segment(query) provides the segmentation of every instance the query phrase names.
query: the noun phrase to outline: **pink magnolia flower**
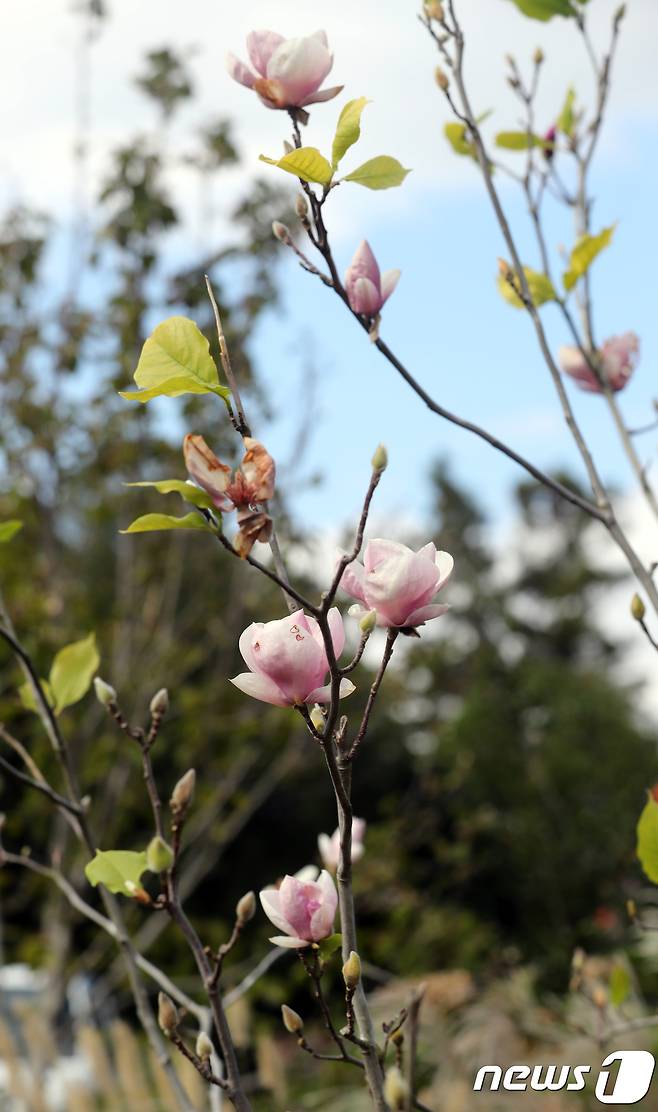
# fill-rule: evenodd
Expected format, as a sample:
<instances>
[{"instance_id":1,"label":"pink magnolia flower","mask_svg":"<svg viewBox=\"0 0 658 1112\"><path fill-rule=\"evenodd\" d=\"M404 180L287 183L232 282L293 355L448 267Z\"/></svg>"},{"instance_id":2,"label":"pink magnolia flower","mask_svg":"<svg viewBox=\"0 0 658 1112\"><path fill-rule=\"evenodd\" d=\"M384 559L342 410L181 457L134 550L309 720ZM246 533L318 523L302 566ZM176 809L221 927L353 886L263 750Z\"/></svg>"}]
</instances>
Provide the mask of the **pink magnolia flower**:
<instances>
[{"instance_id":1,"label":"pink magnolia flower","mask_svg":"<svg viewBox=\"0 0 658 1112\"><path fill-rule=\"evenodd\" d=\"M369 317L375 317L394 290L400 277L400 270L396 269L388 270L381 276L377 262L367 241L363 240L357 250L346 272L344 280L350 306L354 312Z\"/></svg>"},{"instance_id":2,"label":"pink magnolia flower","mask_svg":"<svg viewBox=\"0 0 658 1112\"><path fill-rule=\"evenodd\" d=\"M263 909L272 923L285 933L281 936L275 936L269 939L274 944L284 948L301 949L314 942L318 942L332 934L338 899L335 884L330 874L324 870L318 875L318 869L310 867L293 876L286 875L279 888L266 888L259 893Z\"/></svg>"},{"instance_id":3,"label":"pink magnolia flower","mask_svg":"<svg viewBox=\"0 0 658 1112\"><path fill-rule=\"evenodd\" d=\"M355 562L347 566L340 584L359 604L350 608L350 613L360 618L373 609L377 614L377 625L396 628L414 628L446 612L450 606L430 604L433 597L444 585L452 573L454 562L450 554L437 550L431 541L416 552L405 545L391 540L373 539L365 548L363 565Z\"/></svg>"},{"instance_id":4,"label":"pink magnolia flower","mask_svg":"<svg viewBox=\"0 0 658 1112\"><path fill-rule=\"evenodd\" d=\"M330 838L325 832L318 835L318 849L323 863L328 870L335 873L340 862L340 832L338 827ZM352 852L351 857L353 863L359 860L363 855L365 849L364 842L366 823L364 819L354 818L352 824Z\"/></svg>"},{"instance_id":5,"label":"pink magnolia flower","mask_svg":"<svg viewBox=\"0 0 658 1112\"><path fill-rule=\"evenodd\" d=\"M601 374L613 392L619 392L630 379L639 357L639 340L635 333L627 332L619 336L610 338L603 343L597 353ZM566 345L560 348L558 354L563 372L573 378L579 387L588 392L603 393L603 388L577 346Z\"/></svg>"},{"instance_id":6,"label":"pink magnolia flower","mask_svg":"<svg viewBox=\"0 0 658 1112\"><path fill-rule=\"evenodd\" d=\"M315 103L332 99L342 90L343 85L320 90L320 86L333 66L333 54L329 51L326 33L321 30L307 37L288 39L272 31L258 30L250 33L247 38L247 48L253 71L229 52L226 63L229 74L242 85L254 90L265 105L273 109L299 108Z\"/></svg>"},{"instance_id":7,"label":"pink magnolia flower","mask_svg":"<svg viewBox=\"0 0 658 1112\"><path fill-rule=\"evenodd\" d=\"M293 706L305 704L326 703L330 702L330 684L324 685L329 667L321 632L317 620L300 610L292 615L265 623L253 623L242 634L239 641L240 651L250 670L234 678L230 681L241 690L259 700L279 706ZM329 611L328 618L335 655L339 658L344 646L345 636L342 618L336 607ZM345 697L354 690L354 684L343 678L340 688L340 698Z\"/></svg>"}]
</instances>

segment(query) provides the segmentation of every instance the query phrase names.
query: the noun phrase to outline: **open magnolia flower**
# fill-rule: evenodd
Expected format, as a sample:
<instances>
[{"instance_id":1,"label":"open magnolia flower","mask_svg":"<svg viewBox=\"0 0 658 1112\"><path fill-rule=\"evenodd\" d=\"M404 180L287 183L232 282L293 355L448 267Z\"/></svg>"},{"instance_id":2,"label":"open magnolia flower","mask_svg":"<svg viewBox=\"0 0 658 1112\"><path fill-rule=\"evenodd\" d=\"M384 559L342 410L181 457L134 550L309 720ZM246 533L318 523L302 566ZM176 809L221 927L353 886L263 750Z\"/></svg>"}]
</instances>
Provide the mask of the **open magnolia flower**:
<instances>
[{"instance_id":1,"label":"open magnolia flower","mask_svg":"<svg viewBox=\"0 0 658 1112\"><path fill-rule=\"evenodd\" d=\"M352 261L346 272L344 282L350 306L354 312L372 318L376 317L394 290L400 277L400 270L394 269L386 271L381 275L376 259L367 241L363 240L357 249Z\"/></svg>"},{"instance_id":2,"label":"open magnolia flower","mask_svg":"<svg viewBox=\"0 0 658 1112\"><path fill-rule=\"evenodd\" d=\"M230 680L236 687L255 698L280 707L331 702L331 684L324 684L330 667L320 629L317 620L300 610L292 615L265 623L253 623L242 634L239 641L240 651L250 670ZM339 657L344 647L345 635L342 618L337 608L333 608L327 613L335 656ZM346 678L340 683L340 698L350 695L355 686Z\"/></svg>"},{"instance_id":3,"label":"open magnolia flower","mask_svg":"<svg viewBox=\"0 0 658 1112\"><path fill-rule=\"evenodd\" d=\"M446 612L450 606L430 602L452 574L454 562L450 554L438 550L431 541L416 552L401 543L384 539L372 539L365 548L363 565L354 561L346 568L341 581L342 588L359 602L349 610L354 616L362 617L372 610L376 611L378 626L413 629Z\"/></svg>"},{"instance_id":4,"label":"open magnolia flower","mask_svg":"<svg viewBox=\"0 0 658 1112\"><path fill-rule=\"evenodd\" d=\"M340 832L338 827L330 838L325 832L318 835L318 848L321 859L326 869L335 874L340 862ZM352 846L351 859L353 863L357 861L364 855L364 839L366 827L365 819L354 818L352 824Z\"/></svg>"},{"instance_id":5,"label":"open magnolia flower","mask_svg":"<svg viewBox=\"0 0 658 1112\"><path fill-rule=\"evenodd\" d=\"M246 451L239 468L235 473L218 459L201 436L196 434L187 434L184 439L183 449L186 468L193 481L209 494L215 506L224 513L236 509L239 527L234 544L240 556L247 557L256 541L267 542L271 535L272 522L268 514L258 508L260 504L268 501L274 494L275 463L262 444L253 438L245 437L243 441Z\"/></svg>"},{"instance_id":6,"label":"open magnolia flower","mask_svg":"<svg viewBox=\"0 0 658 1112\"><path fill-rule=\"evenodd\" d=\"M335 884L330 874L324 870L318 875L317 868L309 867L294 876L287 875L279 887L266 888L259 893L263 909L272 923L285 934L269 938L272 943L281 947L299 949L320 941L332 934L338 899Z\"/></svg>"},{"instance_id":7,"label":"open magnolia flower","mask_svg":"<svg viewBox=\"0 0 658 1112\"><path fill-rule=\"evenodd\" d=\"M320 86L332 68L333 56L329 49L326 33L321 30L307 37L287 39L271 30L255 30L247 36L247 49L253 70L229 52L226 63L229 74L239 83L255 91L264 105L273 109L302 108L311 104L332 99L342 90L343 86L333 86L320 91Z\"/></svg>"},{"instance_id":8,"label":"open magnolia flower","mask_svg":"<svg viewBox=\"0 0 658 1112\"><path fill-rule=\"evenodd\" d=\"M593 357L604 380L613 392L618 392L627 384L635 368L639 354L639 340L635 333L629 331L617 337L611 337L603 343ZM560 347L558 355L563 372L575 380L579 387L588 392L603 393L602 385L578 347L570 345Z\"/></svg>"}]
</instances>

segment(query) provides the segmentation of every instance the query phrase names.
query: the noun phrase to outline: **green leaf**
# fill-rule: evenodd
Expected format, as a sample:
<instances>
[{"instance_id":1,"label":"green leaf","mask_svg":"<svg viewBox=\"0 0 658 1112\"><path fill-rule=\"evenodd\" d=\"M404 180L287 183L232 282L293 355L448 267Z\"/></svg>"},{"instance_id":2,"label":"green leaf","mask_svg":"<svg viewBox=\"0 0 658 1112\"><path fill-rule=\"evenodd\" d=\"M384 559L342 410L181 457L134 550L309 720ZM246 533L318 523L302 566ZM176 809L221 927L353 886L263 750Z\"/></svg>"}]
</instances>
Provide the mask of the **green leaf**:
<instances>
[{"instance_id":1,"label":"green leaf","mask_svg":"<svg viewBox=\"0 0 658 1112\"><path fill-rule=\"evenodd\" d=\"M19 687L18 692L22 705L27 709L36 713L40 711L41 707L36 698L31 683L26 682ZM44 679L40 680L41 687L51 708L55 709L55 699L52 690L48 681Z\"/></svg>"},{"instance_id":2,"label":"green leaf","mask_svg":"<svg viewBox=\"0 0 658 1112\"><path fill-rule=\"evenodd\" d=\"M23 522L16 519L12 519L0 523L0 543L6 543L13 539L13 537L23 528Z\"/></svg>"},{"instance_id":3,"label":"green leaf","mask_svg":"<svg viewBox=\"0 0 658 1112\"><path fill-rule=\"evenodd\" d=\"M134 378L141 391L120 391L122 397L144 403L158 396L174 397L188 393L196 394L213 393L227 400L231 392L219 383L218 371L209 350L209 342L192 320L181 316L173 316L160 324L146 341L143 347Z\"/></svg>"},{"instance_id":4,"label":"green leaf","mask_svg":"<svg viewBox=\"0 0 658 1112\"><path fill-rule=\"evenodd\" d=\"M613 966L609 981L609 993L610 1001L614 1007L619 1007L625 1002L629 995L632 987L631 978L628 968L624 965L619 963Z\"/></svg>"},{"instance_id":5,"label":"green leaf","mask_svg":"<svg viewBox=\"0 0 658 1112\"><path fill-rule=\"evenodd\" d=\"M658 802L650 794L639 820L637 827L637 855L647 877L654 883L658 883Z\"/></svg>"},{"instance_id":6,"label":"green leaf","mask_svg":"<svg viewBox=\"0 0 658 1112\"><path fill-rule=\"evenodd\" d=\"M556 15L571 17L576 14L576 10L570 0L512 0L523 14L531 18L543 21L547 21Z\"/></svg>"},{"instance_id":7,"label":"green leaf","mask_svg":"<svg viewBox=\"0 0 658 1112\"><path fill-rule=\"evenodd\" d=\"M569 137L573 136L575 121L575 110L574 112L576 94L574 87L569 87L565 99L564 103L556 122L557 129L565 134Z\"/></svg>"},{"instance_id":8,"label":"green leaf","mask_svg":"<svg viewBox=\"0 0 658 1112\"><path fill-rule=\"evenodd\" d=\"M146 857L146 852L119 851L103 851L97 850L95 856L85 867L85 874L92 887L102 883L112 893L133 896L135 887L139 888L142 874L147 870Z\"/></svg>"},{"instance_id":9,"label":"green leaf","mask_svg":"<svg viewBox=\"0 0 658 1112\"><path fill-rule=\"evenodd\" d=\"M325 157L315 147L302 147L287 153L279 161L260 154L260 160L275 166L295 176L305 182L321 184L325 186L329 184L333 175L333 169Z\"/></svg>"},{"instance_id":10,"label":"green leaf","mask_svg":"<svg viewBox=\"0 0 658 1112\"><path fill-rule=\"evenodd\" d=\"M475 145L473 141L467 137L467 130L466 125L455 122L450 122L445 124L444 129L444 133L453 149L458 155L471 157L477 161L477 153Z\"/></svg>"},{"instance_id":11,"label":"green leaf","mask_svg":"<svg viewBox=\"0 0 658 1112\"><path fill-rule=\"evenodd\" d=\"M54 699L55 711L57 713L81 700L89 689L94 675L99 667L100 659L96 645L95 634L91 633L88 637L67 646L56 654L50 673L49 682Z\"/></svg>"},{"instance_id":12,"label":"green leaf","mask_svg":"<svg viewBox=\"0 0 658 1112\"><path fill-rule=\"evenodd\" d=\"M507 131L502 131L497 134L495 138L495 142L498 147L509 150L523 151L533 147L543 146L544 140L539 136L525 132Z\"/></svg>"},{"instance_id":13,"label":"green leaf","mask_svg":"<svg viewBox=\"0 0 658 1112\"><path fill-rule=\"evenodd\" d=\"M339 933L335 933L322 940L318 945L320 956L323 962L328 961L331 957L342 945L342 935Z\"/></svg>"},{"instance_id":14,"label":"green leaf","mask_svg":"<svg viewBox=\"0 0 658 1112\"><path fill-rule=\"evenodd\" d=\"M127 529L119 531L123 534L182 529L187 530L197 530L213 532L212 528L197 514L191 513L179 518L174 516L156 513L151 513L139 517L129 525Z\"/></svg>"},{"instance_id":15,"label":"green leaf","mask_svg":"<svg viewBox=\"0 0 658 1112\"><path fill-rule=\"evenodd\" d=\"M334 171L348 149L356 143L360 137L360 120L363 109L369 102L367 98L361 97L348 102L341 111L338 121L332 147L332 164Z\"/></svg>"},{"instance_id":16,"label":"green leaf","mask_svg":"<svg viewBox=\"0 0 658 1112\"><path fill-rule=\"evenodd\" d=\"M398 160L390 156L382 155L369 160L341 180L354 182L370 189L375 190L385 189L398 186L403 182L410 170L404 168Z\"/></svg>"},{"instance_id":17,"label":"green leaf","mask_svg":"<svg viewBox=\"0 0 658 1112\"><path fill-rule=\"evenodd\" d=\"M538 308L545 303L557 299L557 294L550 280L545 274L535 271L529 267L523 267L533 304ZM508 303L516 308L524 308L524 303L512 284L503 275L499 275L497 281L499 292ZM516 287L516 276L513 281Z\"/></svg>"},{"instance_id":18,"label":"green leaf","mask_svg":"<svg viewBox=\"0 0 658 1112\"><path fill-rule=\"evenodd\" d=\"M587 271L599 253L609 246L617 226L613 225L603 229L597 236L588 234L580 237L571 253L570 260L570 266L563 276L564 287L570 291L576 283Z\"/></svg>"},{"instance_id":19,"label":"green leaf","mask_svg":"<svg viewBox=\"0 0 658 1112\"><path fill-rule=\"evenodd\" d=\"M202 508L215 509L214 504L209 494L191 483L184 480L172 479L173 480L144 481L125 483L127 487L155 488L160 494L178 493L185 501Z\"/></svg>"}]
</instances>

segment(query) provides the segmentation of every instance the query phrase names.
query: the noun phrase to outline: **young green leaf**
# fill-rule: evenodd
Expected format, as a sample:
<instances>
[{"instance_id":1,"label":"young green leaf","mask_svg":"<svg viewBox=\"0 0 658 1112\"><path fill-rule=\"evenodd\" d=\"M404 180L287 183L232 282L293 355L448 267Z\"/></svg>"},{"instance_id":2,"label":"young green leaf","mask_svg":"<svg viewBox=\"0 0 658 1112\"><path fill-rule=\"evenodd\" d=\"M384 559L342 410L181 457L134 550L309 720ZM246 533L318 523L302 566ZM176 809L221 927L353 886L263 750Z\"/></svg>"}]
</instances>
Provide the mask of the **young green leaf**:
<instances>
[{"instance_id":1,"label":"young green leaf","mask_svg":"<svg viewBox=\"0 0 658 1112\"><path fill-rule=\"evenodd\" d=\"M15 519L11 519L0 523L0 543L7 543L12 540L15 535L22 529L23 525L22 521Z\"/></svg>"},{"instance_id":2,"label":"young green leaf","mask_svg":"<svg viewBox=\"0 0 658 1112\"><path fill-rule=\"evenodd\" d=\"M102 883L111 893L132 896L135 888L140 887L141 876L147 869L146 852L119 851L103 851L97 850L95 856L85 867L85 874L90 884L94 887Z\"/></svg>"},{"instance_id":3,"label":"young green leaf","mask_svg":"<svg viewBox=\"0 0 658 1112\"><path fill-rule=\"evenodd\" d=\"M658 884L658 803L651 793L637 823L637 855L644 871L649 880Z\"/></svg>"},{"instance_id":4,"label":"young green leaf","mask_svg":"<svg viewBox=\"0 0 658 1112\"><path fill-rule=\"evenodd\" d=\"M568 17L572 17L576 14L576 10L570 0L512 0L523 14L536 20L547 21L557 15Z\"/></svg>"},{"instance_id":5,"label":"young green leaf","mask_svg":"<svg viewBox=\"0 0 658 1112\"><path fill-rule=\"evenodd\" d=\"M49 678L49 683L54 699L55 711L58 715L63 709L76 703L87 693L100 663L100 659L96 645L95 634L91 633L88 637L67 646L58 652L54 659Z\"/></svg>"},{"instance_id":6,"label":"young green leaf","mask_svg":"<svg viewBox=\"0 0 658 1112\"><path fill-rule=\"evenodd\" d=\"M339 933L335 933L322 940L318 945L321 959L325 962L328 961L335 952L340 949L342 942L342 935Z\"/></svg>"},{"instance_id":7,"label":"young green leaf","mask_svg":"<svg viewBox=\"0 0 658 1112\"><path fill-rule=\"evenodd\" d=\"M134 377L135 383L142 388L138 391L120 391L122 397L144 403L158 396L174 397L188 393L196 394L215 393L226 401L230 395L230 391L220 384L216 365L210 353L208 341L192 320L181 316L173 316L160 324L146 341L143 347Z\"/></svg>"},{"instance_id":8,"label":"young green leaf","mask_svg":"<svg viewBox=\"0 0 658 1112\"><path fill-rule=\"evenodd\" d=\"M385 189L398 186L403 182L410 170L403 167L398 160L390 156L382 155L369 160L353 171L342 180L356 183L373 190Z\"/></svg>"},{"instance_id":9,"label":"young green leaf","mask_svg":"<svg viewBox=\"0 0 658 1112\"><path fill-rule=\"evenodd\" d=\"M194 513L190 513L180 518L165 514L151 513L139 517L129 525L127 529L119 531L123 534L182 529L186 530L197 530L213 532L211 528L201 517Z\"/></svg>"},{"instance_id":10,"label":"young green leaf","mask_svg":"<svg viewBox=\"0 0 658 1112\"><path fill-rule=\"evenodd\" d=\"M208 494L193 484L184 480L173 479L172 480L144 481L126 483L125 486L132 487L155 488L160 494L178 493L185 501L202 508L214 509L214 504Z\"/></svg>"},{"instance_id":11,"label":"young green leaf","mask_svg":"<svg viewBox=\"0 0 658 1112\"><path fill-rule=\"evenodd\" d=\"M477 154L475 145L473 141L467 137L467 129L465 125L457 122L450 122L445 124L444 129L445 136L456 153L461 156L468 156L477 160Z\"/></svg>"},{"instance_id":12,"label":"young green leaf","mask_svg":"<svg viewBox=\"0 0 658 1112\"><path fill-rule=\"evenodd\" d=\"M369 101L364 96L348 102L341 111L338 121L332 147L332 164L334 171L348 149L356 143L360 136L360 120L362 112Z\"/></svg>"},{"instance_id":13,"label":"young green leaf","mask_svg":"<svg viewBox=\"0 0 658 1112\"><path fill-rule=\"evenodd\" d=\"M277 167L295 176L305 182L321 184L325 186L329 184L333 175L333 169L325 157L315 147L302 147L287 153L279 161L260 154L260 160Z\"/></svg>"},{"instance_id":14,"label":"young green leaf","mask_svg":"<svg viewBox=\"0 0 658 1112\"><path fill-rule=\"evenodd\" d=\"M620 962L614 965L610 975L609 984L609 995L611 1004L615 1007L620 1007L626 1000L630 994L632 985L631 978L628 968Z\"/></svg>"},{"instance_id":15,"label":"young green leaf","mask_svg":"<svg viewBox=\"0 0 658 1112\"><path fill-rule=\"evenodd\" d=\"M523 267L533 305L538 307L549 301L557 300L557 294L550 280L545 274L535 271L529 267ZM498 274L497 283L499 291L505 300L515 308L524 308L524 304L517 290L517 280L514 275L511 283L504 275Z\"/></svg>"},{"instance_id":16,"label":"young green leaf","mask_svg":"<svg viewBox=\"0 0 658 1112\"><path fill-rule=\"evenodd\" d=\"M31 683L26 682L19 687L18 692L19 697L24 708L37 713L41 710L41 705L38 703ZM40 679L40 684L50 708L55 708L55 699L52 690L48 681L44 679Z\"/></svg>"},{"instance_id":17,"label":"young green leaf","mask_svg":"<svg viewBox=\"0 0 658 1112\"><path fill-rule=\"evenodd\" d=\"M565 289L570 290L587 271L599 253L609 246L615 231L615 224L604 229L597 235L586 234L579 239L571 252L569 269L564 273L563 278Z\"/></svg>"},{"instance_id":18,"label":"young green leaf","mask_svg":"<svg viewBox=\"0 0 658 1112\"><path fill-rule=\"evenodd\" d=\"M575 124L575 103L576 95L574 87L569 87L565 99L564 103L556 122L557 129L562 132L570 138L573 136Z\"/></svg>"},{"instance_id":19,"label":"young green leaf","mask_svg":"<svg viewBox=\"0 0 658 1112\"><path fill-rule=\"evenodd\" d=\"M521 151L527 150L532 147L543 146L544 140L539 136L525 132L517 131L502 131L497 134L495 138L495 142L497 146L503 149Z\"/></svg>"}]
</instances>

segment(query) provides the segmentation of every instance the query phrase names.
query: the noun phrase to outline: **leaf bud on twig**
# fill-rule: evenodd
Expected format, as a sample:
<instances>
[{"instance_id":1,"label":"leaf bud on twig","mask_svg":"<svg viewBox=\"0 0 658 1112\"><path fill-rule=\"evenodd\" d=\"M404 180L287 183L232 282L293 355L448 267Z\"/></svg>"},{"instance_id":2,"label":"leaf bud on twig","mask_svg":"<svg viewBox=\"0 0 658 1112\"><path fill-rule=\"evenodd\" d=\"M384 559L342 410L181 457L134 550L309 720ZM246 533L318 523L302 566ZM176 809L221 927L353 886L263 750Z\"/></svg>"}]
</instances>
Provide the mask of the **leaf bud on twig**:
<instances>
[{"instance_id":1,"label":"leaf bud on twig","mask_svg":"<svg viewBox=\"0 0 658 1112\"><path fill-rule=\"evenodd\" d=\"M376 625L377 615L377 610L371 610L363 616L358 623L362 634L369 635L374 629Z\"/></svg>"},{"instance_id":2,"label":"leaf bud on twig","mask_svg":"<svg viewBox=\"0 0 658 1112\"><path fill-rule=\"evenodd\" d=\"M156 873L162 873L167 871L172 865L174 861L174 854L172 849L164 840L161 836L156 835L150 842L147 848L146 853L147 866L150 871Z\"/></svg>"},{"instance_id":3,"label":"leaf bud on twig","mask_svg":"<svg viewBox=\"0 0 658 1112\"><path fill-rule=\"evenodd\" d=\"M357 988L361 978L361 962L358 953L351 951L348 959L343 965L342 970L343 978L347 989L353 991Z\"/></svg>"},{"instance_id":4,"label":"leaf bud on twig","mask_svg":"<svg viewBox=\"0 0 658 1112\"><path fill-rule=\"evenodd\" d=\"M631 616L638 622L644 619L646 611L642 598L636 593L632 597L630 610L631 609Z\"/></svg>"},{"instance_id":5,"label":"leaf bud on twig","mask_svg":"<svg viewBox=\"0 0 658 1112\"><path fill-rule=\"evenodd\" d=\"M166 1037L170 1038L177 1030L179 1019L178 1012L173 1002L167 994L160 992L158 995L158 1023L161 1030Z\"/></svg>"},{"instance_id":6,"label":"leaf bud on twig","mask_svg":"<svg viewBox=\"0 0 658 1112\"><path fill-rule=\"evenodd\" d=\"M173 790L170 801L170 807L174 815L179 815L184 814L192 799L195 790L196 774L194 769L189 769L178 781Z\"/></svg>"},{"instance_id":7,"label":"leaf bud on twig","mask_svg":"<svg viewBox=\"0 0 658 1112\"><path fill-rule=\"evenodd\" d=\"M281 1006L282 1020L285 1028L289 1033L298 1035L302 1033L304 1025L301 1016L285 1004Z\"/></svg>"},{"instance_id":8,"label":"leaf bud on twig","mask_svg":"<svg viewBox=\"0 0 658 1112\"><path fill-rule=\"evenodd\" d=\"M542 65L545 59L545 54L541 47L537 47L535 51L533 56L533 60L536 66Z\"/></svg>"},{"instance_id":9,"label":"leaf bud on twig","mask_svg":"<svg viewBox=\"0 0 658 1112\"><path fill-rule=\"evenodd\" d=\"M424 0L424 10L428 19L443 22L445 17L444 9L440 0Z\"/></svg>"},{"instance_id":10,"label":"leaf bud on twig","mask_svg":"<svg viewBox=\"0 0 658 1112\"><path fill-rule=\"evenodd\" d=\"M379 444L374 453L371 462L373 470L379 472L383 472L386 468L388 464L388 455L386 447L382 444Z\"/></svg>"},{"instance_id":11,"label":"leaf bud on twig","mask_svg":"<svg viewBox=\"0 0 658 1112\"><path fill-rule=\"evenodd\" d=\"M94 688L97 700L106 710L117 704L117 692L112 686L97 676L94 680Z\"/></svg>"},{"instance_id":12,"label":"leaf bud on twig","mask_svg":"<svg viewBox=\"0 0 658 1112\"><path fill-rule=\"evenodd\" d=\"M198 1057L199 1058L204 1061L208 1061L211 1057L214 1049L212 1041L206 1033L202 1031L200 1031L197 1037L195 1050Z\"/></svg>"},{"instance_id":13,"label":"leaf bud on twig","mask_svg":"<svg viewBox=\"0 0 658 1112\"><path fill-rule=\"evenodd\" d=\"M167 713L169 706L169 696L166 688L162 688L152 698L149 709L150 713L153 718L161 718Z\"/></svg>"},{"instance_id":14,"label":"leaf bud on twig","mask_svg":"<svg viewBox=\"0 0 658 1112\"><path fill-rule=\"evenodd\" d=\"M438 87L443 91L447 91L450 85L449 78L445 71L439 65L435 69L435 80Z\"/></svg>"},{"instance_id":15,"label":"leaf bud on twig","mask_svg":"<svg viewBox=\"0 0 658 1112\"><path fill-rule=\"evenodd\" d=\"M396 1065L387 1070L385 1078L385 1097L392 1109L396 1112L405 1108L409 1091L408 1086L400 1070Z\"/></svg>"},{"instance_id":16,"label":"leaf bud on twig","mask_svg":"<svg viewBox=\"0 0 658 1112\"><path fill-rule=\"evenodd\" d=\"M320 706L316 704L312 709L310 713L310 719L316 731L321 732L323 731L325 723L325 716Z\"/></svg>"},{"instance_id":17,"label":"leaf bud on twig","mask_svg":"<svg viewBox=\"0 0 658 1112\"><path fill-rule=\"evenodd\" d=\"M290 245L292 240L290 231L284 223L275 220L272 224L272 230L276 239L286 245Z\"/></svg>"},{"instance_id":18,"label":"leaf bud on twig","mask_svg":"<svg viewBox=\"0 0 658 1112\"><path fill-rule=\"evenodd\" d=\"M300 220L304 221L308 216L308 204L304 195L300 193L296 195L295 206L296 213Z\"/></svg>"}]
</instances>

